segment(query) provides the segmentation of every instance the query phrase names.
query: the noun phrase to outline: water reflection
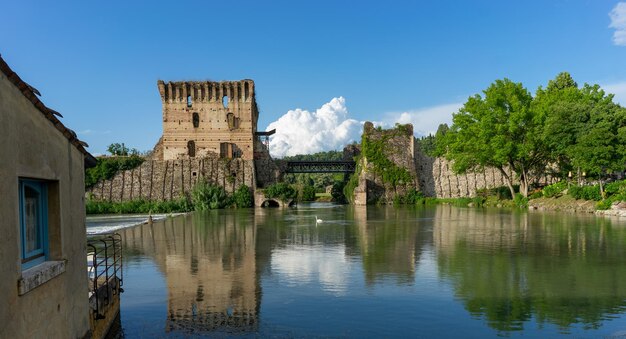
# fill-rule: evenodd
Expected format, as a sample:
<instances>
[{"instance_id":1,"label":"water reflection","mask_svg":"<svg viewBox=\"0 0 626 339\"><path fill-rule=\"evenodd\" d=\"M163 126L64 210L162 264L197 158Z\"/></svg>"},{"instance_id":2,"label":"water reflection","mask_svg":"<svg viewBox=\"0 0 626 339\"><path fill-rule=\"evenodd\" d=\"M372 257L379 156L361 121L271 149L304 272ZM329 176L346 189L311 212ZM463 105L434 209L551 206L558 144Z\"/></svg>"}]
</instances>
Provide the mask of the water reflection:
<instances>
[{"instance_id":1,"label":"water reflection","mask_svg":"<svg viewBox=\"0 0 626 339\"><path fill-rule=\"evenodd\" d=\"M361 207L318 205L313 204L291 209L226 210L192 214L127 229L123 233L128 262L149 256L162 274L167 294L162 330L172 335L213 335L248 334L256 336L331 336L342 333L348 336L405 336L419 332L428 337L454 335L472 329L468 335L480 337L502 333L549 337L564 333L588 334L585 330L610 328L608 320L626 314L626 285L620 283L626 278L623 265L626 260L626 227L609 219L588 216L465 209L446 206L427 208ZM315 225L314 215L324 219L324 223ZM133 295L123 294L122 305Z\"/></svg>"},{"instance_id":2,"label":"water reflection","mask_svg":"<svg viewBox=\"0 0 626 339\"><path fill-rule=\"evenodd\" d=\"M167 307L168 311L165 327L165 332L178 331L189 333L211 331L240 331L253 332L257 330L260 298L260 290L256 271L255 248L255 228L251 217L246 214L225 216L215 213L198 213L168 220L150 225L143 225L124 231L125 246L130 253L135 249L154 258L158 266L165 276L168 295Z\"/></svg>"},{"instance_id":3,"label":"water reflection","mask_svg":"<svg viewBox=\"0 0 626 339\"><path fill-rule=\"evenodd\" d=\"M353 206L352 211L356 226L355 231L362 260L366 283L371 285L381 280L391 279L400 284L413 284L415 279L415 271L421 255L425 249L432 241L432 232L430 232L434 210L402 209L390 207L372 208L367 208L363 206Z\"/></svg>"},{"instance_id":4,"label":"water reflection","mask_svg":"<svg viewBox=\"0 0 626 339\"><path fill-rule=\"evenodd\" d=\"M491 327L501 331L516 331L524 329L524 323L534 319L538 324L551 323L557 325L563 332L567 332L571 325L581 323L584 329L598 329L602 322L623 311L626 300L626 285L621 283L626 277L626 271L622 269L626 251L625 243L626 229L622 226L613 226L610 219L570 215L537 213L505 213L498 211L480 213L467 209L447 209L439 208L435 219L434 238L440 275L452 282L457 296L472 315L486 320Z\"/></svg>"}]
</instances>

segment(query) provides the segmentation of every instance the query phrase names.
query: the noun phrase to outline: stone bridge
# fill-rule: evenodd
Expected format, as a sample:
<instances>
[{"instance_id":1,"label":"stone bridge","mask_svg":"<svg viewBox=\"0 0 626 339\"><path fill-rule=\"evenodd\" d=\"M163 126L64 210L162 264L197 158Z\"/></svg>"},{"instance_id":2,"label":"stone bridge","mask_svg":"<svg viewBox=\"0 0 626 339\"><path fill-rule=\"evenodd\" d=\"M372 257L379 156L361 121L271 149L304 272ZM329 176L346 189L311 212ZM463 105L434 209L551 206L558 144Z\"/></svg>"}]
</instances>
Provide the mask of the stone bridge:
<instances>
[{"instance_id":1,"label":"stone bridge","mask_svg":"<svg viewBox=\"0 0 626 339\"><path fill-rule=\"evenodd\" d=\"M265 197L264 192L257 190L254 194L254 206L261 207L289 207L294 205L295 201L292 199L285 201L275 198L269 198Z\"/></svg>"}]
</instances>

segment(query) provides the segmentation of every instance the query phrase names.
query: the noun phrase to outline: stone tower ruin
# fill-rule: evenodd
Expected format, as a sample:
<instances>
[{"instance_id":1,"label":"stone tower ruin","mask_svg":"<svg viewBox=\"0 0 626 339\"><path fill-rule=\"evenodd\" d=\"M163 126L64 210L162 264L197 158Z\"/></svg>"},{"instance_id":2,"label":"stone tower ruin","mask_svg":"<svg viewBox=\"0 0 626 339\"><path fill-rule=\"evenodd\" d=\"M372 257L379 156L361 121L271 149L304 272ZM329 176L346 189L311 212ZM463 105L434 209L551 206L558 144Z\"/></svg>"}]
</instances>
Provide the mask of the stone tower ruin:
<instances>
[{"instance_id":1,"label":"stone tower ruin","mask_svg":"<svg viewBox=\"0 0 626 339\"><path fill-rule=\"evenodd\" d=\"M221 158L239 158L252 161L255 157L255 145L257 153L263 145L259 145L256 129L259 114L255 98L254 84L253 80L246 79L238 81L224 81L220 82L202 81L165 82L160 79L157 83L163 106L163 125L162 148L163 160L184 159L217 155Z\"/></svg>"}]
</instances>

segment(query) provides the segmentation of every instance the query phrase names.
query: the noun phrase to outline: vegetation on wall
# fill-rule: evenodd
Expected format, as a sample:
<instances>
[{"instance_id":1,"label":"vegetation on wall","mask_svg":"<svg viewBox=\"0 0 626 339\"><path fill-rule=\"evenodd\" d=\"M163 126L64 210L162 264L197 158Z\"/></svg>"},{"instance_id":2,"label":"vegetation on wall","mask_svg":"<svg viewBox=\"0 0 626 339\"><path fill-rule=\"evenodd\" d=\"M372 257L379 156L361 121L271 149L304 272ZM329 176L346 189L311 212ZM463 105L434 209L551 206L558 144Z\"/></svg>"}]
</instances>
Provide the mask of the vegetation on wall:
<instances>
[{"instance_id":1,"label":"vegetation on wall","mask_svg":"<svg viewBox=\"0 0 626 339\"><path fill-rule=\"evenodd\" d=\"M380 175L384 183L392 184L394 187L400 184L412 182L413 179L409 171L398 166L389 159L389 152L394 152L387 145L389 139L399 136L407 136L407 125L397 124L394 129L382 131L379 138L373 138L367 133L363 134L361 146L362 155L367 159L368 164L371 164L374 173Z\"/></svg>"}]
</instances>

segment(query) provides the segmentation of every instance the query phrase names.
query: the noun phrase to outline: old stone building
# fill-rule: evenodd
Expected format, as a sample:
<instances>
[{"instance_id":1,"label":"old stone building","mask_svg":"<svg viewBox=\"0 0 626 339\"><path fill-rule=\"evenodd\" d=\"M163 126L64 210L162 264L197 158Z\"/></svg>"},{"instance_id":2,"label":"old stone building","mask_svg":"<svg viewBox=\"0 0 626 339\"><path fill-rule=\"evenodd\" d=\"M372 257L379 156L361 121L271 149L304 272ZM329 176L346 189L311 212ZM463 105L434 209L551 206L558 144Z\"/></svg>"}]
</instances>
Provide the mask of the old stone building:
<instances>
[{"instance_id":1,"label":"old stone building","mask_svg":"<svg viewBox=\"0 0 626 339\"><path fill-rule=\"evenodd\" d=\"M85 144L57 118L60 114L44 105L39 98L39 92L21 79L0 56L0 156L0 192L3 196L0 210L0 338L79 338L90 336L90 310L87 290L88 284L86 254L86 240L84 194L84 167L96 164L95 160L85 149Z\"/></svg>"},{"instance_id":2,"label":"old stone building","mask_svg":"<svg viewBox=\"0 0 626 339\"><path fill-rule=\"evenodd\" d=\"M254 81L247 79L239 81L166 82L159 80L158 87L163 106L163 134L161 143L162 151L162 160L184 159L217 155L221 158L241 158L245 160L251 160L255 158L255 153L263 153L263 148L256 131L259 113L255 99Z\"/></svg>"}]
</instances>

